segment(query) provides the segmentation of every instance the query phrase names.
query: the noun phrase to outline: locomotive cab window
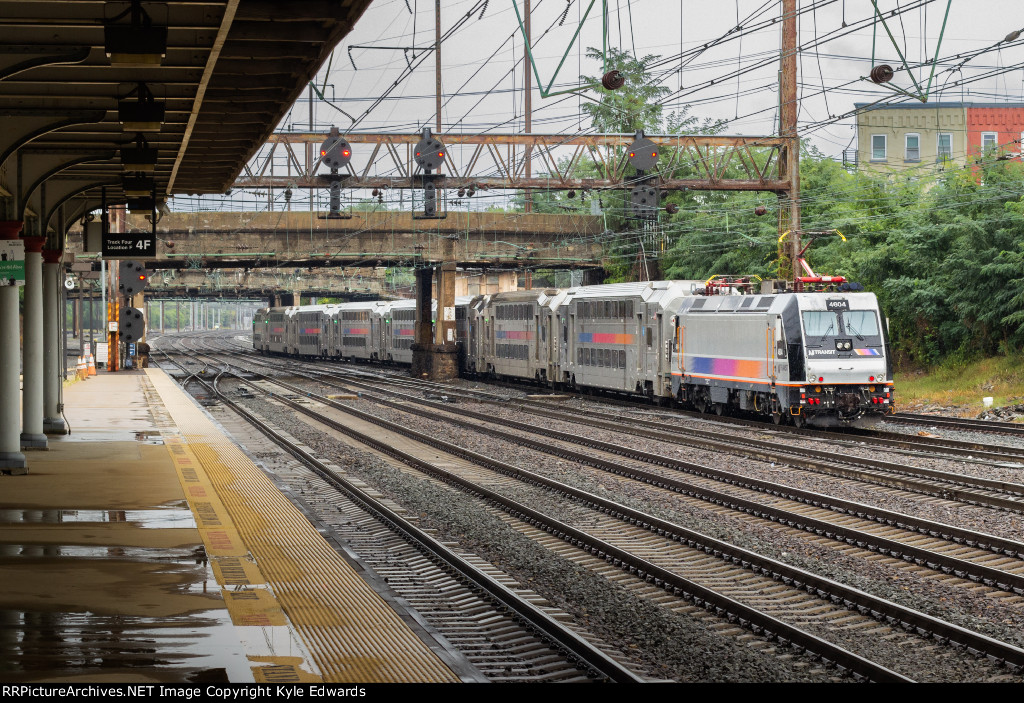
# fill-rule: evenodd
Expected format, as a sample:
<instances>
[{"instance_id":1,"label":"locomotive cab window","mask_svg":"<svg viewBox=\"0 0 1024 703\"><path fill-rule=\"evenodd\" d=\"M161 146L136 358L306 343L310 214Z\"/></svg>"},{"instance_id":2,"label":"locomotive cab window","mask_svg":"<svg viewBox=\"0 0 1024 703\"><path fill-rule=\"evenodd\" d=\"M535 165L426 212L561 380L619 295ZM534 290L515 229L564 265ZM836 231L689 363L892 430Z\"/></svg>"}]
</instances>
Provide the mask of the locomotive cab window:
<instances>
[{"instance_id":1,"label":"locomotive cab window","mask_svg":"<svg viewBox=\"0 0 1024 703\"><path fill-rule=\"evenodd\" d=\"M843 313L843 321L847 333L855 335L868 336L877 336L879 333L879 327L877 317L874 311L870 310L850 310Z\"/></svg>"},{"instance_id":2,"label":"locomotive cab window","mask_svg":"<svg viewBox=\"0 0 1024 703\"><path fill-rule=\"evenodd\" d=\"M839 334L840 330L837 313L829 311L805 311L802 315L803 323L805 334L809 337L822 337Z\"/></svg>"}]
</instances>

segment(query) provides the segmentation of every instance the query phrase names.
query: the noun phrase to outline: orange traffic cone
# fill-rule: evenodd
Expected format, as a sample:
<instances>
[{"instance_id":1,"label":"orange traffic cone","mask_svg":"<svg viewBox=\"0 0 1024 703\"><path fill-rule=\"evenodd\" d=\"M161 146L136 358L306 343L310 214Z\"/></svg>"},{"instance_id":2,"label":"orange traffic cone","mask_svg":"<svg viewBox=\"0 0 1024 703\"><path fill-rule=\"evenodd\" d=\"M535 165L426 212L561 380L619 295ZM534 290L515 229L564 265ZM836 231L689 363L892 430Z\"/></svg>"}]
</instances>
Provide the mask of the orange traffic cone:
<instances>
[{"instance_id":1,"label":"orange traffic cone","mask_svg":"<svg viewBox=\"0 0 1024 703\"><path fill-rule=\"evenodd\" d=\"M94 356L90 353L88 356L87 376L93 376L97 375L95 364Z\"/></svg>"}]
</instances>

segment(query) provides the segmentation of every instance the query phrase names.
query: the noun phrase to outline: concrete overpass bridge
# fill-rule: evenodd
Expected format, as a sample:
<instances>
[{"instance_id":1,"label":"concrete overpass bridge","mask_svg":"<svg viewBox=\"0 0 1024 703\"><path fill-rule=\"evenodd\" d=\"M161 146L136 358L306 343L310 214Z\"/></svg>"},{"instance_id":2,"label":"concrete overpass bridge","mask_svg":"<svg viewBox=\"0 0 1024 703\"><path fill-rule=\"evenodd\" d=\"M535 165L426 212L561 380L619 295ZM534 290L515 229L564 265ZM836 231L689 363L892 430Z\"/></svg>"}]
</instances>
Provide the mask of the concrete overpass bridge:
<instances>
[{"instance_id":1,"label":"concrete overpass bridge","mask_svg":"<svg viewBox=\"0 0 1024 703\"><path fill-rule=\"evenodd\" d=\"M169 213L157 223L157 258L148 264L153 269L206 269L300 267L414 267L453 261L458 267L484 269L595 269L601 266L604 221L599 216L476 212L450 212L445 219L416 219L409 211L383 210L352 213L351 219L321 219L315 212L295 211ZM71 230L67 247L78 262L97 260L98 242L84 242L82 227ZM129 214L124 223L125 232L151 233L152 225L143 217Z\"/></svg>"}]
</instances>

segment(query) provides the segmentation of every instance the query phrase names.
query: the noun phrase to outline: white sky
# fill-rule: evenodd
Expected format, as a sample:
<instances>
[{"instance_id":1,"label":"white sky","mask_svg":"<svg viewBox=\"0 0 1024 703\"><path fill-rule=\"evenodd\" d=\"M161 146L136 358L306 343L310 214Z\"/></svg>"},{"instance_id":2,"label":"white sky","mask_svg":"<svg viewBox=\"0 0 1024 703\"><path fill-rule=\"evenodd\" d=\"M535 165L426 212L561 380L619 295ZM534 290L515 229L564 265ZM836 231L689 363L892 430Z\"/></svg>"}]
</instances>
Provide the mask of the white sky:
<instances>
[{"instance_id":1,"label":"white sky","mask_svg":"<svg viewBox=\"0 0 1024 703\"><path fill-rule=\"evenodd\" d=\"M751 32L753 25L781 17L781 0L609 0L610 45L641 55L656 54L668 59L723 37L740 21L746 33L689 58L684 68L677 57L656 70L662 84L677 92L666 101L666 112L691 102L691 114L730 120L726 133L750 135L775 134L780 22ZM337 49L330 64L317 79L329 100L359 121L355 130L408 132L434 122L434 56L430 52L416 54L422 62L411 75L402 75L407 66L402 50L352 48L350 61L349 47L378 46L430 47L434 41L434 2L430 0L376 0ZM871 0L801 0L800 44L831 37L817 48L803 50L800 63L801 129L824 152L838 156L852 141L854 119L849 117L821 127L819 123L853 110L853 102L912 100L861 78L870 72L873 33ZM525 0L490 0L481 21L478 13L442 44L444 131L517 132L523 130L523 52L513 2L522 8ZM995 45L1010 31L1024 27L1024 3L1019 0L953 0L939 55L940 62L929 100L1024 101L1024 39L969 60L959 73L949 72L954 55ZM541 80L550 81L589 0L533 0L533 35ZM924 1L923 6L886 21L910 63L933 58L948 0ZM588 132L587 118L578 115L582 99L574 95L543 98L533 86L534 133ZM601 46L601 0L596 1L579 39L572 47L555 85L566 88L578 85L579 74L600 75L600 67L582 56L586 46ZM353 122L338 110L317 101L313 128L324 131L333 124L346 131ZM442 0L442 27L445 32L481 0ZM875 63L901 64L892 43L879 24ZM308 102L300 101L280 128L308 129ZM1015 70L980 82L948 88L962 76L971 80L987 70L1016 66ZM922 5L922 0L878 0L884 14L895 8ZM401 80L389 97L364 114L394 81ZM906 71L898 73L892 84L913 88ZM838 38L844 17L848 25L862 28ZM735 78L721 79L760 63L768 64ZM556 26L568 3L569 12L563 27ZM927 83L929 69L921 69L921 82Z\"/></svg>"},{"instance_id":2,"label":"white sky","mask_svg":"<svg viewBox=\"0 0 1024 703\"><path fill-rule=\"evenodd\" d=\"M663 58L653 73L672 93L664 103L665 114L690 104L692 115L728 120L724 133L753 136L777 134L778 63L781 35L781 0L609 0L609 45L642 56L653 54ZM329 129L409 133L434 124L434 0L375 0L317 77L328 102L314 99L313 130L326 134ZM878 0L878 5L910 66L940 56L928 101L1024 102L1024 39L1000 44L1008 32L1024 28L1024 0ZM911 102L914 98L869 82L874 41L877 63L898 67L902 62L882 24L875 25L872 0L800 0L799 116L801 135L828 155L839 158L845 148L854 148L854 102ZM484 0L442 0L442 31L463 23L442 45L443 94L442 133L518 133L523 131L523 43L513 3L522 10L525 0L488 0L483 19L479 17ZM601 65L584 57L586 47L601 47L601 0L595 1L576 43L570 41L590 0L531 0L534 50L542 83L547 86L568 49L553 91L580 87L579 75L601 76ZM560 134L590 133L589 120L579 112L585 98L572 94L543 98L533 81L533 132ZM236 191L231 198L176 198L176 209L244 209L271 207L265 194ZM309 99L302 97L278 129L309 130ZM497 192L460 206L475 208L504 202ZM915 91L907 70L898 71L891 85ZM388 176L390 159L381 155L370 173ZM930 64L914 71L922 88L928 84ZM308 208L309 192L294 192L294 206ZM326 209L327 191L316 189L316 209ZM272 192L274 210L284 206L282 190ZM287 162L283 151L274 157L279 176ZM941 45L936 49L948 4L949 12ZM359 200L370 194L357 192L345 195ZM896 18L888 15L896 8L908 9ZM568 6L564 26L557 24ZM409 73L406 56L416 68Z\"/></svg>"}]
</instances>

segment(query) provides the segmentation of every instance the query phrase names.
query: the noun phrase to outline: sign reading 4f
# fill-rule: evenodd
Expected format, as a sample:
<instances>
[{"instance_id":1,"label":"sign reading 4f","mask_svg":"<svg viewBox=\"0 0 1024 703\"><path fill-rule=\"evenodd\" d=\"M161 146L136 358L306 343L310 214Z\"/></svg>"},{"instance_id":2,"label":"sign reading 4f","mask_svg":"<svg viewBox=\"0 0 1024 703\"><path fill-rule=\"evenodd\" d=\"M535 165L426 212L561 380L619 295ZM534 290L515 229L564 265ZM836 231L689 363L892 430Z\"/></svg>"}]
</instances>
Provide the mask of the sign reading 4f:
<instances>
[{"instance_id":1,"label":"sign reading 4f","mask_svg":"<svg viewBox=\"0 0 1024 703\"><path fill-rule=\"evenodd\" d=\"M102 254L105 259L156 259L156 238L150 233L108 233L104 238L102 244Z\"/></svg>"}]
</instances>

